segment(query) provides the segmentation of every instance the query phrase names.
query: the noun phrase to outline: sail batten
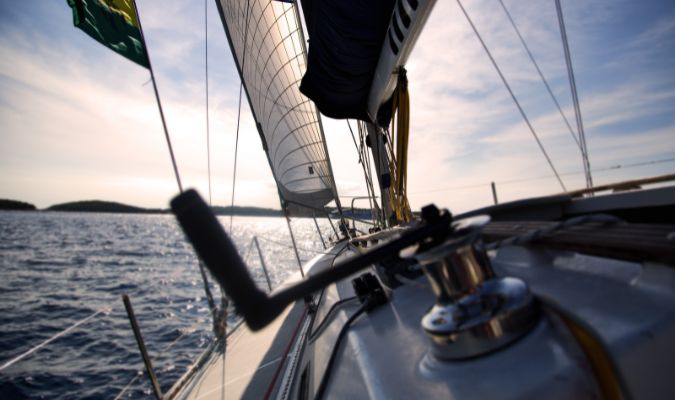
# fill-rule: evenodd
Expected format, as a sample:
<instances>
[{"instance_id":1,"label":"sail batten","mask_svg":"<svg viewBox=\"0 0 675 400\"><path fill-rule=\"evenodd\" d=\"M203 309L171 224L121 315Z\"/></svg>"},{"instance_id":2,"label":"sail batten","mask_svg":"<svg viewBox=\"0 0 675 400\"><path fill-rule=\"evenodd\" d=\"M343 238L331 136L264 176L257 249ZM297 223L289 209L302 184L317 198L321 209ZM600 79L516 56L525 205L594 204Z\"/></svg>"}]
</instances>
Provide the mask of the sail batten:
<instances>
[{"instance_id":1,"label":"sail batten","mask_svg":"<svg viewBox=\"0 0 675 400\"><path fill-rule=\"evenodd\" d=\"M319 116L314 104L300 92L299 86L307 65L307 57L301 29L297 15L296 5L268 0L218 0L218 6L222 20L263 144L283 205L291 207L293 213L311 214L338 197L330 166Z\"/></svg>"}]
</instances>

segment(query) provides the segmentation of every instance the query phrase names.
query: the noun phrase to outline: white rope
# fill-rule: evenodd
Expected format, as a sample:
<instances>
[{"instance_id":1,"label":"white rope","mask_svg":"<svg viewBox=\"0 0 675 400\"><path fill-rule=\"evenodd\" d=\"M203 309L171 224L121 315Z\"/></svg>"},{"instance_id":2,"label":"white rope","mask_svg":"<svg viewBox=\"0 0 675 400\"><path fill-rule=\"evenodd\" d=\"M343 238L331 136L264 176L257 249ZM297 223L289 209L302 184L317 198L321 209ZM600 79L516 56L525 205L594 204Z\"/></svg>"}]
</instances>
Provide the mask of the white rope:
<instances>
[{"instance_id":1,"label":"white rope","mask_svg":"<svg viewBox=\"0 0 675 400\"><path fill-rule=\"evenodd\" d=\"M111 309L107 308L105 309L101 309L97 311L91 315L77 322L68 328L60 332L34 347L20 355L7 362L0 367L0 371L4 370L12 365L34 353L43 347L57 339L67 334L81 325L87 322L98 315L102 313L109 313Z\"/></svg>"}]
</instances>

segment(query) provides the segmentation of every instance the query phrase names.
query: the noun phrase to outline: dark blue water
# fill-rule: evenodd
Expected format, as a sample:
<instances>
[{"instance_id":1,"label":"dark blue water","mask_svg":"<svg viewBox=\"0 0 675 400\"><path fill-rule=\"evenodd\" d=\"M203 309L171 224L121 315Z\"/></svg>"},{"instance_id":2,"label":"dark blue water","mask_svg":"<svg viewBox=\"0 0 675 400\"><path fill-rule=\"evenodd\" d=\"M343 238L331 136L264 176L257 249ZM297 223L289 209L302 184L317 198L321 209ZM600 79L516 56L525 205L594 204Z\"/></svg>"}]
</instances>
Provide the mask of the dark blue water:
<instances>
[{"instance_id":1,"label":"dark blue water","mask_svg":"<svg viewBox=\"0 0 675 400\"><path fill-rule=\"evenodd\" d=\"M172 216L39 212L0 212L0 366L85 318L92 317L75 329L23 359L0 371L0 399L36 398L59 399L85 398L100 399L115 398L127 387L122 398L150 398L152 393L121 298L123 293L129 295L162 389L166 392L205 349L213 338L210 311L205 296L196 258ZM261 287L266 286L257 252L249 250L252 236L258 236L273 283L278 284L299 268L292 249L285 220L281 218L235 217L233 236L242 256L246 256L252 272ZM313 221L300 219L292 223L302 258L306 260L322 249ZM324 221L322 228L327 234L329 227ZM229 227L229 218L220 222Z\"/></svg>"}]
</instances>

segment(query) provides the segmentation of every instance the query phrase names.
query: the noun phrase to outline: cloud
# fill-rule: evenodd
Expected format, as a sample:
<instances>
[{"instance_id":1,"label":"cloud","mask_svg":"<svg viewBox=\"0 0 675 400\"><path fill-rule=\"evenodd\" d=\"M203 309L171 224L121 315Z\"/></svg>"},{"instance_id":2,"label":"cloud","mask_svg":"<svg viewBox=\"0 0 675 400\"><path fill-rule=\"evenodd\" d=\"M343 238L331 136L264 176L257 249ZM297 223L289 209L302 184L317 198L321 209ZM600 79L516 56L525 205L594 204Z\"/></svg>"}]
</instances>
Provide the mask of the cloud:
<instances>
[{"instance_id":1,"label":"cloud","mask_svg":"<svg viewBox=\"0 0 675 400\"><path fill-rule=\"evenodd\" d=\"M0 61L0 117L2 121L1 171L4 191L10 196L35 201L44 206L60 201L103 197L148 206L164 205L177 190L152 88L148 81L148 72L97 44L92 52L100 57L94 58L73 44L54 41L48 34L28 40L18 30L10 31L0 39L3 57ZM207 177L203 66L189 79L175 82L160 72L158 83L180 171L185 185L198 186L205 195ZM214 199L228 205L231 191L232 150L234 141L237 95L235 90L218 90L211 96L212 168L214 179L221 180ZM245 110L242 117L241 147L239 177L241 186L247 189L246 179L272 176L256 168L266 161L249 114ZM237 192L243 201L269 199L264 206L279 206L273 184L261 185L265 195L252 188ZM88 46L92 40L81 33L81 40ZM55 181L61 189L52 191ZM36 194L49 188L49 194ZM245 193L258 194L253 199ZM41 180L47 184L36 184Z\"/></svg>"},{"instance_id":2,"label":"cloud","mask_svg":"<svg viewBox=\"0 0 675 400\"><path fill-rule=\"evenodd\" d=\"M0 194L48 205L56 202L84 198L106 198L147 206L163 206L176 191L171 165L147 71L109 51L73 27L69 9L48 4L41 8L27 3L13 9L0 28L0 141ZM492 203L489 182L496 181L500 201L557 192L561 189L476 37L454 1L438 1L408 63L412 113L409 173L410 200L415 209L431 201L460 211ZM675 153L675 82L672 74L673 59L665 49L674 49L672 16L664 15L638 21L626 15L636 7L654 11L656 2L604 1L563 3L592 166L599 168L666 157ZM195 186L206 195L207 181L205 122L203 6L185 2L140 2L139 6L178 163L185 186ZM464 0L464 4L570 189L584 186L579 151L545 91L501 7L493 0ZM229 204L232 186L232 160L237 112L239 79L213 2L209 2L210 119L214 203ZM570 123L574 121L555 8L551 3L504 1L562 105ZM275 185L244 98L240 137L236 203L278 207ZM365 195L362 171L345 122L323 119L339 192L344 195ZM670 163L655 166L598 173L598 179L619 179L639 173L656 174L673 168ZM45 23L35 27L33 12Z\"/></svg>"},{"instance_id":3,"label":"cloud","mask_svg":"<svg viewBox=\"0 0 675 400\"><path fill-rule=\"evenodd\" d=\"M450 205L461 210L492 203L489 182L526 180L500 186L500 199L556 193L561 191L544 158L464 17L460 13L455 2L439 2L413 53L408 67L412 100L411 164L409 181L411 202L417 206L430 201ZM581 105L592 164L601 167L638 159L654 159L675 151L675 122L670 115L675 104L672 82L663 82L660 77L647 74L634 75L628 63L624 68L599 79L591 86L580 86ZM584 186L579 149L547 94L503 12L494 2L465 1L465 7L503 71L569 189ZM555 10L550 4L507 2L510 11L553 88L569 121L575 126ZM611 25L622 9L608 2L589 4L570 3L564 9L573 53L577 77L596 73L597 64L589 65L593 55L604 45L593 33ZM664 38L670 28L657 21L655 28L648 28L644 36ZM536 176L548 176L544 180L527 181ZM621 171L624 177L630 176L630 171ZM617 58L625 56L619 51Z\"/></svg>"}]
</instances>

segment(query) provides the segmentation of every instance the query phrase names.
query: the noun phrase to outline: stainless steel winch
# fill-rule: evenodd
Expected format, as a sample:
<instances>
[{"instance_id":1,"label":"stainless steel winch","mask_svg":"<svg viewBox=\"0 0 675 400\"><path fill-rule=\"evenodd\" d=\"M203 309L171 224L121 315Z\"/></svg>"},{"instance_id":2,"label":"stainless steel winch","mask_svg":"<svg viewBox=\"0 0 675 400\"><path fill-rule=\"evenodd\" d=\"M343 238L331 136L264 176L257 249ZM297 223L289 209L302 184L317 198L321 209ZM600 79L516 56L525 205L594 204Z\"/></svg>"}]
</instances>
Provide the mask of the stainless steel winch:
<instances>
[{"instance_id":1,"label":"stainless steel winch","mask_svg":"<svg viewBox=\"0 0 675 400\"><path fill-rule=\"evenodd\" d=\"M453 222L453 233L446 241L429 249L419 250L414 256L422 266L436 296L436 303L422 318L422 327L431 339L433 355L440 359L455 360L479 356L496 350L514 341L529 331L538 321L538 308L526 283L520 279L508 277L496 277L480 238L481 231L490 220L488 216L478 216Z\"/></svg>"}]
</instances>

